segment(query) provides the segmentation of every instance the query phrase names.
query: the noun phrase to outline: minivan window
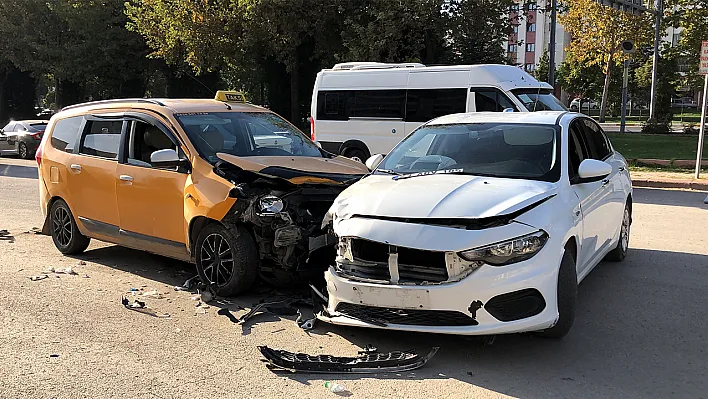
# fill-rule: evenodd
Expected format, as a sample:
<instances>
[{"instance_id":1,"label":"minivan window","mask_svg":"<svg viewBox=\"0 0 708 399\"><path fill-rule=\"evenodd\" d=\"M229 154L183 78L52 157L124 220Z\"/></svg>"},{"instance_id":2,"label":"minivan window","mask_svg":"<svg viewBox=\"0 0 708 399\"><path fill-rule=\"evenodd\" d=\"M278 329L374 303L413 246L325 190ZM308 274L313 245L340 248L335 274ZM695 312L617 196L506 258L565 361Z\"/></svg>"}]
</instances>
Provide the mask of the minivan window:
<instances>
[{"instance_id":1,"label":"minivan window","mask_svg":"<svg viewBox=\"0 0 708 399\"><path fill-rule=\"evenodd\" d=\"M58 120L54 125L51 135L51 146L56 149L64 152L73 153L75 149L76 141L79 135L79 130L83 121L83 116L76 116Z\"/></svg>"},{"instance_id":2,"label":"minivan window","mask_svg":"<svg viewBox=\"0 0 708 399\"><path fill-rule=\"evenodd\" d=\"M511 91L524 105L527 110L531 112L540 111L567 111L567 108L553 95L551 90L547 89L543 90L535 89L515 89Z\"/></svg>"},{"instance_id":3,"label":"minivan window","mask_svg":"<svg viewBox=\"0 0 708 399\"><path fill-rule=\"evenodd\" d=\"M218 161L217 153L225 153L242 157L255 156L291 156L324 157L323 153L313 142L294 126L275 114L268 112L237 112L182 113L175 116L191 141L204 159L213 164Z\"/></svg>"},{"instance_id":4,"label":"minivan window","mask_svg":"<svg viewBox=\"0 0 708 399\"><path fill-rule=\"evenodd\" d=\"M496 90L487 90L483 89L479 90L475 89L471 89L471 91L475 92L475 96L476 112L501 112L508 108L516 110L516 106L503 94Z\"/></svg>"},{"instance_id":5,"label":"minivan window","mask_svg":"<svg viewBox=\"0 0 708 399\"><path fill-rule=\"evenodd\" d=\"M117 160L120 146L121 133L123 124L123 121L87 121L80 151L83 154L96 156L113 160Z\"/></svg>"},{"instance_id":6,"label":"minivan window","mask_svg":"<svg viewBox=\"0 0 708 399\"><path fill-rule=\"evenodd\" d=\"M463 88L457 89L409 89L407 92L405 120L411 122L426 122L440 116L457 113L462 113L466 111L467 95L467 90Z\"/></svg>"},{"instance_id":7,"label":"minivan window","mask_svg":"<svg viewBox=\"0 0 708 399\"><path fill-rule=\"evenodd\" d=\"M376 173L386 173L405 174L443 170L460 174L541 180L555 182L560 178L560 162L558 158L559 128L553 125L494 123L475 123L471 124L427 125L416 130L399 144L382 162Z\"/></svg>"}]
</instances>

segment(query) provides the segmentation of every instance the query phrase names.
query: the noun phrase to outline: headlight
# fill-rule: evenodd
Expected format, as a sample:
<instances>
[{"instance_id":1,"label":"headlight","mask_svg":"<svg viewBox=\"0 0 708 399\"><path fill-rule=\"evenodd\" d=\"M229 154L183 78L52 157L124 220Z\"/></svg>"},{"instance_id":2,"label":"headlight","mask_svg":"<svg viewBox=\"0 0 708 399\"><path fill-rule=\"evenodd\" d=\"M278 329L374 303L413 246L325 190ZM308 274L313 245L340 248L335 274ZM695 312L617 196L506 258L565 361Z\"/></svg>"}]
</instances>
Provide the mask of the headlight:
<instances>
[{"instance_id":1,"label":"headlight","mask_svg":"<svg viewBox=\"0 0 708 399\"><path fill-rule=\"evenodd\" d=\"M543 231L539 231L534 233L502 242L486 246L465 251L458 253L460 257L468 261L472 261L483 262L495 266L501 266L526 260L531 258L542 249L548 239L548 235Z\"/></svg>"},{"instance_id":2,"label":"headlight","mask_svg":"<svg viewBox=\"0 0 708 399\"><path fill-rule=\"evenodd\" d=\"M257 207L259 215L274 214L280 213L284 209L284 205L283 201L279 198L275 196L271 195L267 195L262 197L258 201L258 207Z\"/></svg>"}]
</instances>

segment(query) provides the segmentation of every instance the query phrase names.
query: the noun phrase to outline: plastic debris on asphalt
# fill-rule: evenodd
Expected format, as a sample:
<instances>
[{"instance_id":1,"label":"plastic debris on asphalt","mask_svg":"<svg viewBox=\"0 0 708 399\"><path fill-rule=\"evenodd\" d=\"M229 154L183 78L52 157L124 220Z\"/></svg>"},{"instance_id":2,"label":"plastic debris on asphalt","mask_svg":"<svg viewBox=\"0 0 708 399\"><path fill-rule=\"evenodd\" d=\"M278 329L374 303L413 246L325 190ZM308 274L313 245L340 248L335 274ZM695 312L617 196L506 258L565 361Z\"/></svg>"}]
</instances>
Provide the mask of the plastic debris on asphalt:
<instances>
[{"instance_id":1,"label":"plastic debris on asphalt","mask_svg":"<svg viewBox=\"0 0 708 399\"><path fill-rule=\"evenodd\" d=\"M39 281L48 278L48 275L44 274L40 275L34 276L29 276L29 279L32 281Z\"/></svg>"},{"instance_id":2,"label":"plastic debris on asphalt","mask_svg":"<svg viewBox=\"0 0 708 399\"><path fill-rule=\"evenodd\" d=\"M165 298L164 295L160 293L156 290L152 290L152 291L143 292L141 295L141 296L150 298L155 299L163 299Z\"/></svg>"},{"instance_id":3,"label":"plastic debris on asphalt","mask_svg":"<svg viewBox=\"0 0 708 399\"><path fill-rule=\"evenodd\" d=\"M170 316L169 314L165 313L160 314L149 308L145 302L140 301L136 299L131 303L127 297L121 297L121 302L125 308L131 310L148 315L153 317L162 318L169 318Z\"/></svg>"}]
</instances>

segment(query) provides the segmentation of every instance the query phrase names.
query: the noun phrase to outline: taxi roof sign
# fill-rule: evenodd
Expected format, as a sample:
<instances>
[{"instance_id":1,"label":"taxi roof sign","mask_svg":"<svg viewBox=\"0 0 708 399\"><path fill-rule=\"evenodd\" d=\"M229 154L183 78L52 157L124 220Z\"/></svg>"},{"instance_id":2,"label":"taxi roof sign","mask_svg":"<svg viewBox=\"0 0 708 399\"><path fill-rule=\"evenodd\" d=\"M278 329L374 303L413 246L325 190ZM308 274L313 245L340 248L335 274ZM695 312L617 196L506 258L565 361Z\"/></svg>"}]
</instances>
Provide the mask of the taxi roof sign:
<instances>
[{"instance_id":1,"label":"taxi roof sign","mask_svg":"<svg viewBox=\"0 0 708 399\"><path fill-rule=\"evenodd\" d=\"M216 92L215 100L219 101L228 102L232 102L245 103L246 101L245 97L242 92L236 91L225 91L221 90Z\"/></svg>"}]
</instances>

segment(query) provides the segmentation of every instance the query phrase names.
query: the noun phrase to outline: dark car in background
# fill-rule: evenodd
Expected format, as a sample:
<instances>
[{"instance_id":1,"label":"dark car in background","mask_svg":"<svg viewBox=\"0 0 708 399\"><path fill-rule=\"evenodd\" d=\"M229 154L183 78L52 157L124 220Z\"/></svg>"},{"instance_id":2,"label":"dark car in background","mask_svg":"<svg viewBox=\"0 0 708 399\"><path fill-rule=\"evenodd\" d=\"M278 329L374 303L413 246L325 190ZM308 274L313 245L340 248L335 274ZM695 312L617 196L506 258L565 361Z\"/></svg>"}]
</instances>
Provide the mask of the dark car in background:
<instances>
[{"instance_id":1,"label":"dark car in background","mask_svg":"<svg viewBox=\"0 0 708 399\"><path fill-rule=\"evenodd\" d=\"M32 159L41 140L48 122L45 120L26 120L24 121L10 121L0 132L0 155L6 155L15 154L24 159Z\"/></svg>"}]
</instances>

